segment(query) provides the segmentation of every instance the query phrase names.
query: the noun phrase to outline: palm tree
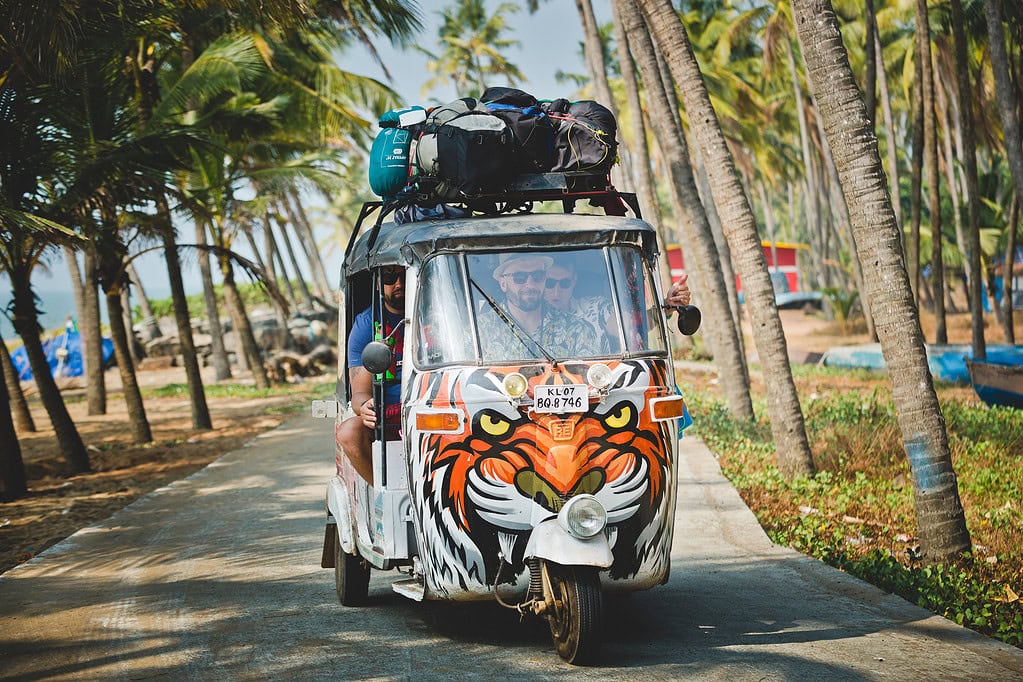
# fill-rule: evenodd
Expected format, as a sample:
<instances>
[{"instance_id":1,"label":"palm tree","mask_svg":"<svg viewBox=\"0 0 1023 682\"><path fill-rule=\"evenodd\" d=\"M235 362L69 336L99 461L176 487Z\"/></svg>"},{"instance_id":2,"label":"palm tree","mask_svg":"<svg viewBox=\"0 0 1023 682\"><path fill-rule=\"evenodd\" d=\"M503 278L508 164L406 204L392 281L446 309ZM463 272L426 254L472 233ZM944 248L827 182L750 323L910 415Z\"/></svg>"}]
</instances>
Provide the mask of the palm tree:
<instances>
[{"instance_id":1,"label":"palm tree","mask_svg":"<svg viewBox=\"0 0 1023 682\"><path fill-rule=\"evenodd\" d=\"M0 364L10 404L10 408L15 425L20 432L36 432L35 423L30 411L16 371L7 348L6 342L0 336Z\"/></svg>"},{"instance_id":2,"label":"palm tree","mask_svg":"<svg viewBox=\"0 0 1023 682\"><path fill-rule=\"evenodd\" d=\"M815 83L825 131L833 150L850 213L860 258L868 275L864 284L878 317L878 332L893 388L900 428L912 470L917 519L923 552L930 562L954 558L971 547L952 466L946 429L928 367L918 313L903 260L901 242L875 138L871 133L866 108L855 82L830 0L791 0L809 78Z\"/></svg>"},{"instance_id":3,"label":"palm tree","mask_svg":"<svg viewBox=\"0 0 1023 682\"><path fill-rule=\"evenodd\" d=\"M932 67L930 31L926 0L915 0L917 28L917 58L921 67L922 98L924 127L924 160L927 173L932 242L931 276L936 327L936 343L941 344L947 343L944 291L944 267L941 252L941 235L942 223L940 193L940 171L938 163L937 138L937 118L935 102L934 71Z\"/></svg>"},{"instance_id":4,"label":"palm tree","mask_svg":"<svg viewBox=\"0 0 1023 682\"><path fill-rule=\"evenodd\" d=\"M13 295L12 323L23 342L40 396L71 472L78 473L90 470L88 454L54 380L42 348L38 319L37 298L32 289L31 276L35 266L50 247L61 241L72 243L80 237L68 228L44 216L53 199L45 182L63 174L62 141L44 121L54 103L38 96L23 84L15 86L21 75L8 73L0 88L0 225L0 272L6 273L10 281Z\"/></svg>"},{"instance_id":5,"label":"palm tree","mask_svg":"<svg viewBox=\"0 0 1023 682\"><path fill-rule=\"evenodd\" d=\"M738 341L736 327L731 324L731 315L722 273L710 226L697 190L680 121L671 117L667 94L664 90L653 52L653 46L643 24L638 8L629 1L613 0L614 10L621 15L624 32L628 36L647 91L652 120L663 154L668 161L673 193L680 210L676 218L682 226L681 243L685 244L687 257L694 267L700 296L708 312L708 332L713 340L715 362L718 366L730 411L737 420L752 420L754 415L749 392L749 384Z\"/></svg>"},{"instance_id":6,"label":"palm tree","mask_svg":"<svg viewBox=\"0 0 1023 682\"><path fill-rule=\"evenodd\" d=\"M439 54L434 54L421 47L417 48L428 57L427 69L436 75L425 83L422 90L423 94L447 81L451 81L458 93L464 96L479 96L486 88L486 78L501 77L513 85L526 79L518 68L504 56L503 51L520 44L517 40L501 37L509 28L508 15L518 12L519 6L504 1L488 16L485 0L455 0L454 4L441 12L442 22L438 35Z\"/></svg>"},{"instance_id":7,"label":"palm tree","mask_svg":"<svg viewBox=\"0 0 1023 682\"><path fill-rule=\"evenodd\" d=\"M966 183L969 222L967 252L969 263L969 293L973 358L981 360L986 358L983 317L980 230L980 196L977 167L972 104L970 93L972 89L967 50L965 23L961 0L951 0L951 21L954 34L956 71L956 81Z\"/></svg>"},{"instance_id":8,"label":"palm tree","mask_svg":"<svg viewBox=\"0 0 1023 682\"><path fill-rule=\"evenodd\" d=\"M0 482L3 486L0 499L13 499L27 493L27 480L18 439L15 430L11 412L6 382L0 382ZM6 355L6 347L2 352Z\"/></svg>"},{"instance_id":9,"label":"palm tree","mask_svg":"<svg viewBox=\"0 0 1023 682\"><path fill-rule=\"evenodd\" d=\"M998 108L1000 114L1004 139L1005 154L1008 158L1015 195L1014 207L1023 202L1023 142L1013 89L1009 74L1009 62L1005 45L1002 5L1000 0L985 0L984 5L992 69L996 88ZM1004 282L1011 285L1005 287L1005 324L1010 343L1014 334L1012 325L1011 276L1015 253L1009 251L1006 256ZM1008 226L1010 244L1015 246L1016 219L1011 219Z\"/></svg>"},{"instance_id":10,"label":"palm tree","mask_svg":"<svg viewBox=\"0 0 1023 682\"><path fill-rule=\"evenodd\" d=\"M679 87L692 130L707 163L713 196L746 294L747 308L751 313L757 346L768 390L768 409L781 471L787 476L807 475L814 469L804 421L790 368L786 343L770 279L752 211L735 169L734 162L717 120L685 29L669 0L638 0L647 21Z\"/></svg>"}]
</instances>

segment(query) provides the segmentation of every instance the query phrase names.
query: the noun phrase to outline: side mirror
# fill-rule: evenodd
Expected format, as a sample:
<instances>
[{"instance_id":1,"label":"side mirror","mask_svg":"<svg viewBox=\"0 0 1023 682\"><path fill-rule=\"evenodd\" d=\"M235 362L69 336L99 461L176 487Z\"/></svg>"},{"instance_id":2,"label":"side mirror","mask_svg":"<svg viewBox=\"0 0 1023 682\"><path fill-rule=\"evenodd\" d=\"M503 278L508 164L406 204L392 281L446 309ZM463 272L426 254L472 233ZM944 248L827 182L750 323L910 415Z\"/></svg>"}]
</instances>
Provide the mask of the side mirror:
<instances>
[{"instance_id":1,"label":"side mirror","mask_svg":"<svg viewBox=\"0 0 1023 682\"><path fill-rule=\"evenodd\" d=\"M701 311L695 306L683 306L678 308L678 318L677 323L679 331L684 335L690 336L696 333L700 327L702 319Z\"/></svg>"},{"instance_id":2,"label":"side mirror","mask_svg":"<svg viewBox=\"0 0 1023 682\"><path fill-rule=\"evenodd\" d=\"M392 352L389 346L385 343L381 341L373 341L366 345L362 354L362 363L364 368L372 374L379 374L384 372L391 367L393 360Z\"/></svg>"}]
</instances>

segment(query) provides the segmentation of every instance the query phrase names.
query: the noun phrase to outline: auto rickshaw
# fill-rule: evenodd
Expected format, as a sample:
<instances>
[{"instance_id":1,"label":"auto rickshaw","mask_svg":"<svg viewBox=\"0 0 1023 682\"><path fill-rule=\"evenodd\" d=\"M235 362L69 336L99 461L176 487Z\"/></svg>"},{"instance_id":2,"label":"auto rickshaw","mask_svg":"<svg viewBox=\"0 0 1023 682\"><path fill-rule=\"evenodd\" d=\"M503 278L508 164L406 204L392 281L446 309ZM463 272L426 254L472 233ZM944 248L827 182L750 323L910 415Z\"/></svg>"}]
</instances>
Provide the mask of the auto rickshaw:
<instances>
[{"instance_id":1,"label":"auto rickshaw","mask_svg":"<svg viewBox=\"0 0 1023 682\"><path fill-rule=\"evenodd\" d=\"M334 568L339 602L350 606L366 604L370 570L399 571L393 590L413 600L494 600L525 615L545 617L560 657L577 664L594 662L600 648L602 593L644 590L668 581L675 505L678 422L689 414L675 384L657 263L656 232L639 218L634 197L606 189L577 192L559 187L516 197L534 202L556 198L570 212L579 198L605 204L619 214L625 198L636 217L531 212L432 219L401 223L383 222L388 207L374 201L365 206L342 265L339 368L335 409L319 405L320 413L343 422L350 397L345 341L356 313L372 308L378 337L363 350L362 365L374 374L378 421L372 443L373 485L357 474L342 449L336 448L336 473L327 486L327 519L322 566ZM395 360L391 345L398 329L383 328L381 271L394 266L405 268L404 346L400 371L400 419L385 420L383 383ZM554 268L568 264L573 271L573 308L557 312L545 297L569 286ZM540 295L541 327L516 319L512 296L526 307ZM375 223L363 234L361 225L376 213Z\"/></svg>"}]
</instances>

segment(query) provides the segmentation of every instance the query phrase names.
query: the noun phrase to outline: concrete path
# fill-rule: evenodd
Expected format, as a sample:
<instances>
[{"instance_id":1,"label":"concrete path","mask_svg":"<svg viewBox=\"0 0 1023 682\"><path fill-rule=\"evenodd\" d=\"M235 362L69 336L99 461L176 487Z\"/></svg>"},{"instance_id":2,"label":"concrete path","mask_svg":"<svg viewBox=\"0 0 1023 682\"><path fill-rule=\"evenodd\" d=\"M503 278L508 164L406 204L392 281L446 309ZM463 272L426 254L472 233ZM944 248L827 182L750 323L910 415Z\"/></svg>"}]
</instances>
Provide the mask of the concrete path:
<instances>
[{"instance_id":1,"label":"concrete path","mask_svg":"<svg viewBox=\"0 0 1023 682\"><path fill-rule=\"evenodd\" d=\"M786 680L827 679L1023 679L1023 652L970 632L797 553L772 546L699 439L685 438L672 575L669 584L651 591L607 599L605 665L601 668L573 668L556 657L543 622L519 623L515 615L492 604L414 604L388 589L394 574L374 574L370 606L355 610L337 605L331 570L319 569L325 481L332 471L331 422L302 417L262 436L192 476L146 496L99 525L84 530L0 578L0 679L269 680L528 678Z\"/></svg>"}]
</instances>

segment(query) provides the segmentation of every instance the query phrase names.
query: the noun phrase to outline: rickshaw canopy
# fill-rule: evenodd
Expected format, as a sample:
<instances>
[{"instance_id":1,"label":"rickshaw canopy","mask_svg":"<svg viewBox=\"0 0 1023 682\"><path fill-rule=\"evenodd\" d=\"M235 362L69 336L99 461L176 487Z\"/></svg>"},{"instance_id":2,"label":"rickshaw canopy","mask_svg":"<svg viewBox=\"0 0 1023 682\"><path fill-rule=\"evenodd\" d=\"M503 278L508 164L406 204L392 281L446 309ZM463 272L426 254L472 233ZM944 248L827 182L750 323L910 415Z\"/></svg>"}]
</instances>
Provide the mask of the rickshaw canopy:
<instances>
[{"instance_id":1,"label":"rickshaw canopy","mask_svg":"<svg viewBox=\"0 0 1023 682\"><path fill-rule=\"evenodd\" d=\"M652 258L658 255L655 231L648 223L635 218L579 214L547 213L521 214L424 221L401 224L383 223L379 229L371 228L359 237L347 254L342 267L342 290L347 288L349 278L356 274L388 265L418 266L429 256L438 253L467 252L481 252L512 248L571 249L620 245L631 245L639 248L646 257Z\"/></svg>"}]
</instances>

